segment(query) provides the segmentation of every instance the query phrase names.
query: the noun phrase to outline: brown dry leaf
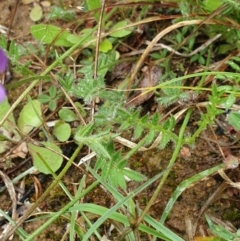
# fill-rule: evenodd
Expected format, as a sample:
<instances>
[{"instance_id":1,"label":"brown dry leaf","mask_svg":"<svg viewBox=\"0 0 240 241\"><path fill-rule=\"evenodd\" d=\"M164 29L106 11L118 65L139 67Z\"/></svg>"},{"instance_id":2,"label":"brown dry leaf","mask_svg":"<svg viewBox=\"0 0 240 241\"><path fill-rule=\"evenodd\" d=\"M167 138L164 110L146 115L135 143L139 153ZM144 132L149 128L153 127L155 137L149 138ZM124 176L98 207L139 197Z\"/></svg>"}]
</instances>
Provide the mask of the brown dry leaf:
<instances>
[{"instance_id":1,"label":"brown dry leaf","mask_svg":"<svg viewBox=\"0 0 240 241\"><path fill-rule=\"evenodd\" d=\"M11 156L12 158L19 157L24 159L24 157L25 159L28 152L28 150L26 142L23 142L19 145L18 145L16 149L14 149L12 153L13 153Z\"/></svg>"},{"instance_id":2,"label":"brown dry leaf","mask_svg":"<svg viewBox=\"0 0 240 241\"><path fill-rule=\"evenodd\" d=\"M190 149L186 147L182 147L180 152L181 156L185 159L188 159L191 155Z\"/></svg>"},{"instance_id":3,"label":"brown dry leaf","mask_svg":"<svg viewBox=\"0 0 240 241\"><path fill-rule=\"evenodd\" d=\"M238 167L239 163L239 161L238 157L234 156L230 154L228 154L224 159L224 163L225 163L227 168L233 169Z\"/></svg>"},{"instance_id":4,"label":"brown dry leaf","mask_svg":"<svg viewBox=\"0 0 240 241\"><path fill-rule=\"evenodd\" d=\"M22 3L26 5L34 2L36 0L22 0Z\"/></svg>"},{"instance_id":5,"label":"brown dry leaf","mask_svg":"<svg viewBox=\"0 0 240 241\"><path fill-rule=\"evenodd\" d=\"M112 241L108 239L106 235L104 235L101 239L101 241Z\"/></svg>"},{"instance_id":6,"label":"brown dry leaf","mask_svg":"<svg viewBox=\"0 0 240 241\"><path fill-rule=\"evenodd\" d=\"M160 79L162 75L162 71L160 67L156 66L149 67L145 66L144 66L142 70L144 77L141 82L140 82L138 87L143 89L139 91L138 91L132 96L131 96L127 102L126 106L128 107L133 106L138 106L142 104L154 95L154 91L149 91L150 88L156 86L159 82Z\"/></svg>"},{"instance_id":7,"label":"brown dry leaf","mask_svg":"<svg viewBox=\"0 0 240 241\"><path fill-rule=\"evenodd\" d=\"M51 2L47 1L41 1L40 3L42 7L50 7L51 6Z\"/></svg>"},{"instance_id":8,"label":"brown dry leaf","mask_svg":"<svg viewBox=\"0 0 240 241\"><path fill-rule=\"evenodd\" d=\"M114 67L113 71L109 74L109 76L108 81L111 82L118 79L122 79L126 78L127 74L131 71L132 66L133 65L127 62L123 62L118 64Z\"/></svg>"}]
</instances>

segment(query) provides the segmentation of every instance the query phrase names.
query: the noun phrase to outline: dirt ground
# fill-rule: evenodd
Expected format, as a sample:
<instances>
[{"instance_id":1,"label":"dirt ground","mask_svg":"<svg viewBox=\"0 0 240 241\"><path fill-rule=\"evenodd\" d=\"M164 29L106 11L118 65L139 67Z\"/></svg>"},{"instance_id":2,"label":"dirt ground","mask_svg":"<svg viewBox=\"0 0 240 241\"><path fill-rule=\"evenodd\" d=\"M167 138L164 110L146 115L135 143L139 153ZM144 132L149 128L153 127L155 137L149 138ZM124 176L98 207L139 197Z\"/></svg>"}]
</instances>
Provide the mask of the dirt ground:
<instances>
[{"instance_id":1,"label":"dirt ground","mask_svg":"<svg viewBox=\"0 0 240 241\"><path fill-rule=\"evenodd\" d=\"M168 227L186 240L188 240L187 228L190 220L194 225L198 220L196 234L201 236L208 231L204 216L199 216L201 208L205 205L214 192L222 185L223 180L218 173L209 178L200 182L183 192L174 205L170 215L167 219L166 224ZM193 148L189 148L191 156L187 158L179 156L177 161L157 200L149 212L154 218L159 219L172 193L178 185L187 178L193 175L223 162L222 156L216 144L212 143L212 146L204 139L199 138ZM217 218L231 222L237 229L240 228L239 210L240 206L239 193L235 190L229 187L217 195L211 204L206 206L205 212L212 215ZM163 150L154 149L150 151L140 152L133 156L130 161L130 166L149 177L153 176L166 168L174 149L174 144L169 144L167 148ZM25 41L30 39L29 28L35 23L30 20L29 15L32 5L27 5L19 4L12 29L14 38L17 42ZM67 224L66 220L58 220L35 240L48 241L60 241L67 228ZM61 192L60 188L55 188L48 199L41 206L41 211L56 211L63 206L65 201L68 201ZM105 206L110 207L112 203L111 196L105 193L100 186L90 194L83 201L87 203L93 203ZM0 24L7 27L9 26L11 17L14 13L15 0L0 1L1 16L0 14ZM73 187L70 183L78 182L84 173L84 169L76 171L72 167L62 181L69 185L69 189L73 191ZM143 209L153 193L158 183L153 183L145 192L140 194L136 197L136 201L141 209ZM7 191L0 194L0 208L5 211L10 210L11 204ZM24 223L24 229L29 233L36 229L36 226L40 226L42 221ZM239 180L240 173L238 168L236 169L227 171L228 175L236 181ZM75 1L63 1L65 4L73 7L79 4ZM48 177L46 181L43 185L43 189L52 180ZM233 149L234 155L239 156L238 149ZM21 240L14 236L13 241ZM33 194L30 201L34 201L35 198ZM131 190L131 184L129 184L129 190ZM49 10L44 9L45 13ZM20 171L26 168L22 167ZM15 172L10 175L14 176ZM209 138L213 137L210 134Z\"/></svg>"}]
</instances>

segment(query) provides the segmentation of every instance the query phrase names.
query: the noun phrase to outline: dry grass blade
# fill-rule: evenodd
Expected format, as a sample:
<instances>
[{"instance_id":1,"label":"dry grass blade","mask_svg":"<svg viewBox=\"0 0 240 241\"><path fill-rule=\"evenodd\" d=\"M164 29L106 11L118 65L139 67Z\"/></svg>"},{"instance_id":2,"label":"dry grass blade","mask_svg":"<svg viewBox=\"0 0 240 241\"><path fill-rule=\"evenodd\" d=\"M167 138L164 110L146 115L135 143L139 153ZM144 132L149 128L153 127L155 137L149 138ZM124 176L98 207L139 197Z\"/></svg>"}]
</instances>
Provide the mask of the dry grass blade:
<instances>
[{"instance_id":1,"label":"dry grass blade","mask_svg":"<svg viewBox=\"0 0 240 241\"><path fill-rule=\"evenodd\" d=\"M202 207L198 215L198 217L193 226L193 234L195 235L199 220L202 215L207 209L211 204L219 198L221 193L229 186L226 182L223 182L216 190L208 199Z\"/></svg>"},{"instance_id":2,"label":"dry grass blade","mask_svg":"<svg viewBox=\"0 0 240 241\"><path fill-rule=\"evenodd\" d=\"M177 51L171 47L163 44L161 43L159 43L155 44L154 48L153 49L155 49L157 47L159 47L159 49L166 49L172 53L183 57L190 57L205 49L206 48L223 35L221 34L217 34L217 35L210 39L200 46L190 53L188 54L183 54ZM146 41L145 44L148 45L150 44L150 41Z\"/></svg>"},{"instance_id":3,"label":"dry grass blade","mask_svg":"<svg viewBox=\"0 0 240 241\"><path fill-rule=\"evenodd\" d=\"M0 171L0 175L2 178L9 193L10 197L12 201L12 219L15 220L17 219L17 214L16 210L17 206L17 201L16 194L13 184L11 180L4 172Z\"/></svg>"},{"instance_id":4,"label":"dry grass blade","mask_svg":"<svg viewBox=\"0 0 240 241\"><path fill-rule=\"evenodd\" d=\"M159 82L162 75L162 70L157 66L150 67L144 66L144 68L142 68L142 73L144 77L140 83L139 84L139 88L142 88L142 90L138 91L132 96L130 98L127 102L126 106L128 107L133 106L139 106L150 98L151 98L154 93L155 92L151 90L151 86L152 87L156 86Z\"/></svg>"},{"instance_id":5,"label":"dry grass blade","mask_svg":"<svg viewBox=\"0 0 240 241\"><path fill-rule=\"evenodd\" d=\"M160 39L167 34L176 29L184 26L200 24L204 21L202 20L188 20L190 21L185 21L179 22L165 29L156 36L149 44L142 55L141 56L134 69L130 77L128 85L128 89L130 89L137 73L144 61L147 56L151 50ZM209 21L205 21L204 24L216 24L214 21L210 20Z\"/></svg>"}]
</instances>

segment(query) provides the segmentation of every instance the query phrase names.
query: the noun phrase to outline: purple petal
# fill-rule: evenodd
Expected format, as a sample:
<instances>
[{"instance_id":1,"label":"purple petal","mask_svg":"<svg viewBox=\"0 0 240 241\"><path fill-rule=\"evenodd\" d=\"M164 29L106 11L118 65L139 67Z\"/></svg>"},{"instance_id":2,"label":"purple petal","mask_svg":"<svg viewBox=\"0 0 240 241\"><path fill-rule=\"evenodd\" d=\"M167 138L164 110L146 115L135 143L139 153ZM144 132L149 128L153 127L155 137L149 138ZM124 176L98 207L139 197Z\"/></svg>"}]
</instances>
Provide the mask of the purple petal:
<instances>
[{"instance_id":1,"label":"purple petal","mask_svg":"<svg viewBox=\"0 0 240 241\"><path fill-rule=\"evenodd\" d=\"M3 49L0 49L0 73L2 73L7 69L8 63L8 59Z\"/></svg>"},{"instance_id":2,"label":"purple petal","mask_svg":"<svg viewBox=\"0 0 240 241\"><path fill-rule=\"evenodd\" d=\"M0 103L4 101L7 97L7 93L3 85L1 83L0 86Z\"/></svg>"}]
</instances>

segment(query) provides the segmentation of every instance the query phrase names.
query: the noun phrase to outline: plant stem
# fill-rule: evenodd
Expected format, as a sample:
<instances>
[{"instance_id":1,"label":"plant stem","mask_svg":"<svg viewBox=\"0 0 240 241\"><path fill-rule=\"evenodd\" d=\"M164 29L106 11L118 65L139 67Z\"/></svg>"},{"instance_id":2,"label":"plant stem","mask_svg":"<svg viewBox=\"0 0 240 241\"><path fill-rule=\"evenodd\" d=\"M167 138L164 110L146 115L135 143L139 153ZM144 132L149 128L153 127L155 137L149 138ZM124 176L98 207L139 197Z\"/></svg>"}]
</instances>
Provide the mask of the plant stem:
<instances>
[{"instance_id":1,"label":"plant stem","mask_svg":"<svg viewBox=\"0 0 240 241\"><path fill-rule=\"evenodd\" d=\"M61 179L65 174L70 167L77 156L82 147L82 145L80 145L75 151L70 159L66 164L62 171L60 173L47 189L42 195L26 212L16 223L16 225L10 229L2 239L1 241L6 241L15 231L29 216L38 206L39 204L45 200L48 196L51 190L58 184Z\"/></svg>"},{"instance_id":2,"label":"plant stem","mask_svg":"<svg viewBox=\"0 0 240 241\"><path fill-rule=\"evenodd\" d=\"M139 225L142 221L149 210L155 201L162 187L172 168L172 167L176 160L182 145L185 130L192 112L192 109L189 109L186 115L183 123L181 127L177 144L172 156L171 160L170 160L167 168L163 175L159 184L156 190L145 208L141 214L141 215L138 220L137 225Z\"/></svg>"},{"instance_id":3,"label":"plant stem","mask_svg":"<svg viewBox=\"0 0 240 241\"><path fill-rule=\"evenodd\" d=\"M71 207L77 202L84 196L88 193L99 184L99 181L96 181L90 185L87 189L82 192L81 192L71 201L66 205L59 211L56 213L47 221L39 228L32 233L29 237L24 240L26 241L32 241L34 237L35 237L43 231L52 223L58 218Z\"/></svg>"}]
</instances>

